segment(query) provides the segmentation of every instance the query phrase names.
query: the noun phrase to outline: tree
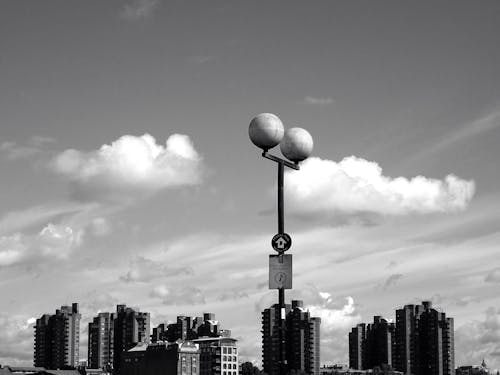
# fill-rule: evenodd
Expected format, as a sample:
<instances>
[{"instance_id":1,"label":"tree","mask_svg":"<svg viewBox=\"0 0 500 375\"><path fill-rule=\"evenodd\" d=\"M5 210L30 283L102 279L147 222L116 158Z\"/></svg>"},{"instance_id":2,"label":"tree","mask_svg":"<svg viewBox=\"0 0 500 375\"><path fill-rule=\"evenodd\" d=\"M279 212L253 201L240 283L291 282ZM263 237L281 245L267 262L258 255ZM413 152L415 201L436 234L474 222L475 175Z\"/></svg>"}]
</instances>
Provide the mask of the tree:
<instances>
[{"instance_id":1,"label":"tree","mask_svg":"<svg viewBox=\"0 0 500 375\"><path fill-rule=\"evenodd\" d=\"M250 362L243 362L241 366L241 370L240 374L243 375L260 375L260 370Z\"/></svg>"}]
</instances>

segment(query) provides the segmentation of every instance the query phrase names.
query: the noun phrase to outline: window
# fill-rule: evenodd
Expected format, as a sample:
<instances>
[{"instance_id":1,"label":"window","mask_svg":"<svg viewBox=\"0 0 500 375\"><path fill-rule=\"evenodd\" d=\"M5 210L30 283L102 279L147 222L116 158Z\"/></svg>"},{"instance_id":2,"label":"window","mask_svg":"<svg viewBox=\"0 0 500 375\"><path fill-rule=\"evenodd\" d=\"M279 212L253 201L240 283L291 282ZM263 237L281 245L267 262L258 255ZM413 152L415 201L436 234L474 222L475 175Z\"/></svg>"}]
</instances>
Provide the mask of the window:
<instances>
[{"instance_id":1,"label":"window","mask_svg":"<svg viewBox=\"0 0 500 375\"><path fill-rule=\"evenodd\" d=\"M223 347L223 354L227 354L227 348L225 347Z\"/></svg>"}]
</instances>

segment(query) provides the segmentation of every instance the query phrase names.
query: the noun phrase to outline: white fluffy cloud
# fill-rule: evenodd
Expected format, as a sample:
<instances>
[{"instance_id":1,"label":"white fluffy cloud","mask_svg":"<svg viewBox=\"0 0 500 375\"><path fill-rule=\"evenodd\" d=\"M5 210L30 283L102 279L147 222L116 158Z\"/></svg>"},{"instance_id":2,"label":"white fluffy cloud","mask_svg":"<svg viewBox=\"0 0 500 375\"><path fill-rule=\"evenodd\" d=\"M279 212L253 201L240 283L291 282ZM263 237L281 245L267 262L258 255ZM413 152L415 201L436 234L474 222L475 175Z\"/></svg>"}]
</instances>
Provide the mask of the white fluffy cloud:
<instances>
[{"instance_id":1,"label":"white fluffy cloud","mask_svg":"<svg viewBox=\"0 0 500 375\"><path fill-rule=\"evenodd\" d=\"M321 356L327 361L335 359L337 362L346 362L348 350L347 343L347 335L351 328L360 322L361 318L357 310L353 298L349 296L342 301L333 298L329 292L319 292L314 300L305 300L305 306L310 312L312 316L321 317L321 332L320 336L321 342ZM338 356L341 352L341 357Z\"/></svg>"},{"instance_id":2,"label":"white fluffy cloud","mask_svg":"<svg viewBox=\"0 0 500 375\"><path fill-rule=\"evenodd\" d=\"M286 192L291 204L291 209L297 214L308 215L321 213L332 217L353 216L365 214L372 215L402 215L410 213L418 213L422 214L438 212L450 212L464 210L470 201L475 191L475 185L473 181L467 181L452 175L447 175L443 181L419 176L410 179L403 177L392 178L383 175L381 167L375 162L371 162L351 155L338 162L316 158L311 158L305 161L299 171L288 172L286 176Z\"/></svg>"},{"instance_id":3,"label":"white fluffy cloud","mask_svg":"<svg viewBox=\"0 0 500 375\"><path fill-rule=\"evenodd\" d=\"M74 247L80 245L82 240L82 233L77 231L75 232L71 227L58 225L49 224L37 235L36 242L38 243L41 254L44 256L52 257L62 259L66 258ZM35 242L34 246L36 246Z\"/></svg>"},{"instance_id":4,"label":"white fluffy cloud","mask_svg":"<svg viewBox=\"0 0 500 375\"><path fill-rule=\"evenodd\" d=\"M165 146L157 144L155 139L149 133L141 136L124 135L109 145L105 144L98 150L87 152L70 149L58 155L52 162L52 166L55 171L69 179L73 184L75 196L83 200L105 199L118 200L137 198L138 194L149 194L167 188L200 184L202 176L202 159L194 147L189 137L185 135L173 134L167 140Z\"/></svg>"},{"instance_id":5,"label":"white fluffy cloud","mask_svg":"<svg viewBox=\"0 0 500 375\"><path fill-rule=\"evenodd\" d=\"M345 302L340 306L338 305L338 301L334 301L330 294L325 292L320 292L321 302L317 304L306 305L312 316L321 317L321 322L322 332L330 332L339 329L349 329L360 321L360 316L356 310L353 298L349 296L345 298Z\"/></svg>"},{"instance_id":6,"label":"white fluffy cloud","mask_svg":"<svg viewBox=\"0 0 500 375\"><path fill-rule=\"evenodd\" d=\"M62 225L55 225L50 223L37 234L29 236L18 233L8 236L0 236L0 267L10 266L18 264L35 264L42 259L66 259L73 249L81 244L82 231L75 231L70 227Z\"/></svg>"}]
</instances>

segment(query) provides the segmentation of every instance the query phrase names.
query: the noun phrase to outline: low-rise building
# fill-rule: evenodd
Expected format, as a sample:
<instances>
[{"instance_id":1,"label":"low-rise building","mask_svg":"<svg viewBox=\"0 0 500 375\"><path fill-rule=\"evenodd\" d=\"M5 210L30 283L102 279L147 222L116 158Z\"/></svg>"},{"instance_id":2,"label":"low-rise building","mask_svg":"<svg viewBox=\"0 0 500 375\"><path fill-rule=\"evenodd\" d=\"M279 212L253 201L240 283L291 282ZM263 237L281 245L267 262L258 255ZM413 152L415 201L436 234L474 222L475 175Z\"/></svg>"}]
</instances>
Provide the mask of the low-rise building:
<instances>
[{"instance_id":1,"label":"low-rise building","mask_svg":"<svg viewBox=\"0 0 500 375\"><path fill-rule=\"evenodd\" d=\"M152 344L140 343L133 348L123 353L122 357L121 370L120 375L182 375L198 375L200 366L200 353L199 346L191 341L183 341L179 340L173 343L163 342L157 342Z\"/></svg>"},{"instance_id":2,"label":"low-rise building","mask_svg":"<svg viewBox=\"0 0 500 375\"><path fill-rule=\"evenodd\" d=\"M224 337L203 337L192 341L200 346L200 375L239 375L238 355L237 340L232 338Z\"/></svg>"}]
</instances>

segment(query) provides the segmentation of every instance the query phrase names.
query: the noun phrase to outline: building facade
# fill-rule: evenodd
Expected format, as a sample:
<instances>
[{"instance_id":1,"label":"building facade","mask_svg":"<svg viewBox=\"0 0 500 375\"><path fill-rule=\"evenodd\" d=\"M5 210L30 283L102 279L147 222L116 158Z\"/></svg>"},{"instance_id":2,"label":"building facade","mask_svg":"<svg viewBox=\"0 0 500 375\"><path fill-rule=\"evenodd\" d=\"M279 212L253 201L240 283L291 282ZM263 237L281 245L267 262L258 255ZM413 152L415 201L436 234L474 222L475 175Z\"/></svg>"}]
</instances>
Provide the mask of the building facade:
<instances>
[{"instance_id":1,"label":"building facade","mask_svg":"<svg viewBox=\"0 0 500 375\"><path fill-rule=\"evenodd\" d=\"M192 341L199 346L200 352L200 375L239 375L238 348L236 339L225 337L201 337Z\"/></svg>"},{"instance_id":2,"label":"building facade","mask_svg":"<svg viewBox=\"0 0 500 375\"><path fill-rule=\"evenodd\" d=\"M286 371L302 371L308 374L319 374L320 362L320 325L321 321L319 318L311 317L309 312L303 306L303 302L299 300L294 300L291 305L285 305L285 329L284 336L285 346L284 354L286 361ZM280 313L278 304L262 311L262 355L264 372L270 375L279 374L279 345Z\"/></svg>"},{"instance_id":3,"label":"building facade","mask_svg":"<svg viewBox=\"0 0 500 375\"><path fill-rule=\"evenodd\" d=\"M366 323L361 323L352 328L349 334L349 369L363 370L363 345L365 341L366 335Z\"/></svg>"},{"instance_id":4,"label":"building facade","mask_svg":"<svg viewBox=\"0 0 500 375\"><path fill-rule=\"evenodd\" d=\"M279 341L280 319L280 312L279 305L275 304L269 308L265 309L262 313L262 364L264 372L269 375L279 375ZM285 304L285 314L289 313L291 309L291 304Z\"/></svg>"},{"instance_id":5,"label":"building facade","mask_svg":"<svg viewBox=\"0 0 500 375\"><path fill-rule=\"evenodd\" d=\"M203 337L231 337L231 331L226 329L221 328L219 321L215 320L215 314L211 313L204 313L202 317L193 318L189 316L177 316L177 321L167 325L163 323L154 328L151 337L151 342L165 341L170 342L174 342L177 340L191 340Z\"/></svg>"},{"instance_id":6,"label":"building facade","mask_svg":"<svg viewBox=\"0 0 500 375\"><path fill-rule=\"evenodd\" d=\"M396 311L395 356L395 369L409 375L455 375L454 360L454 323L453 318L447 318L445 312L440 312L433 308L431 302L425 301L420 305L407 305Z\"/></svg>"},{"instance_id":7,"label":"building facade","mask_svg":"<svg viewBox=\"0 0 500 375\"><path fill-rule=\"evenodd\" d=\"M353 328L349 334L349 363L351 369L366 370L376 368L385 368L392 367L393 363L393 356L395 345L394 339L395 329L394 324L379 316L375 316L373 323L367 324L362 323Z\"/></svg>"},{"instance_id":8,"label":"building facade","mask_svg":"<svg viewBox=\"0 0 500 375\"><path fill-rule=\"evenodd\" d=\"M107 312L103 312L98 314L88 326L88 367L95 369L111 369L113 366L114 344L114 326L115 314Z\"/></svg>"},{"instance_id":9,"label":"building facade","mask_svg":"<svg viewBox=\"0 0 500 375\"><path fill-rule=\"evenodd\" d=\"M37 320L35 325L34 350L34 363L35 367L44 367L48 369L59 369L69 367L77 367L79 360L79 336L81 315L80 315L77 303L73 303L72 306L61 306L53 315L45 314Z\"/></svg>"},{"instance_id":10,"label":"building facade","mask_svg":"<svg viewBox=\"0 0 500 375\"><path fill-rule=\"evenodd\" d=\"M185 341L179 340L173 343L163 342L158 342L150 344L144 343L139 343L134 347L123 353L122 358L121 371L120 375L157 375L161 374L178 375L199 375L200 361L200 351L198 345L190 341Z\"/></svg>"},{"instance_id":11,"label":"building facade","mask_svg":"<svg viewBox=\"0 0 500 375\"><path fill-rule=\"evenodd\" d=\"M372 369L378 367L393 367L393 354L395 346L394 338L395 334L395 325L387 320L379 316L374 316L374 320L373 323L367 325L363 361L364 359L363 368L366 369Z\"/></svg>"},{"instance_id":12,"label":"building facade","mask_svg":"<svg viewBox=\"0 0 500 375\"><path fill-rule=\"evenodd\" d=\"M150 318L149 313L138 311L124 305L117 305L117 309L113 324L114 328L113 339L113 367L116 373L120 374L120 367L122 360L122 353L134 347L139 343L149 343L150 335Z\"/></svg>"}]
</instances>

